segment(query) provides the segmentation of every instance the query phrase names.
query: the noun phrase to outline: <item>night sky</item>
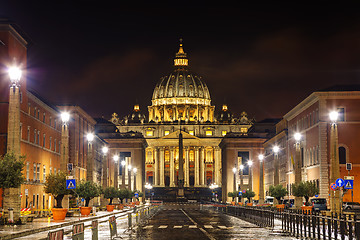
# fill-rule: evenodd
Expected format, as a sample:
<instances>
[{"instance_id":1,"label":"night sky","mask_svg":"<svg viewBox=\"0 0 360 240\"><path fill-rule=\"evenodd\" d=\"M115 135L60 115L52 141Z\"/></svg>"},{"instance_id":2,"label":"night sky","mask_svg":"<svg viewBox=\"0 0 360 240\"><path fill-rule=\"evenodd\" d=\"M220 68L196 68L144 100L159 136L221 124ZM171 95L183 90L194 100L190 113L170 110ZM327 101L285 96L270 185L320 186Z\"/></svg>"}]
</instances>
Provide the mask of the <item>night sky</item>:
<instances>
[{"instance_id":1,"label":"night sky","mask_svg":"<svg viewBox=\"0 0 360 240\"><path fill-rule=\"evenodd\" d=\"M325 5L243 5L226 7L180 2L173 6L152 3L145 5L140 2L134 2L137 6L122 5L124 1L84 1L28 1L0 1L0 16L8 18L18 24L27 35L31 41L28 51L27 81L29 87L54 104L66 104L79 105L92 116L109 118L114 111L123 116L130 112L135 103L139 103L143 112L147 112L147 106L151 104L153 90L158 80L172 71L174 54L178 51L179 39L183 39L184 50L188 55L191 70L202 76L209 88L213 104L218 111L224 102L228 104L230 110L238 117L243 110L256 120L281 117L314 91L338 84L360 84L360 15L358 6Z\"/></svg>"}]
</instances>

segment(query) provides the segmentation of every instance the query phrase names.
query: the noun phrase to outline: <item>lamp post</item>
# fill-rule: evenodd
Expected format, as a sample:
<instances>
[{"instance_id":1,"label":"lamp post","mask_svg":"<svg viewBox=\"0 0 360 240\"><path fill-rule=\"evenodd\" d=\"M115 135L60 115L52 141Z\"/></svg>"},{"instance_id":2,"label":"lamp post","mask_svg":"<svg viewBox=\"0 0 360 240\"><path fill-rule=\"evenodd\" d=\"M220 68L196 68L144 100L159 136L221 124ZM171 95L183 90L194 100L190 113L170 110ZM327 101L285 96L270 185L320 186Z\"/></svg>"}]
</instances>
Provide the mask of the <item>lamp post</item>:
<instances>
[{"instance_id":1,"label":"lamp post","mask_svg":"<svg viewBox=\"0 0 360 240\"><path fill-rule=\"evenodd\" d=\"M340 168L339 164L338 147L338 126L337 128L338 113L337 111L333 111L329 113L329 118L331 122L330 135L330 181L331 183L335 183L336 179L340 178ZM333 212L340 213L341 209L340 194L340 190L337 190L333 192L335 193L331 193L330 201L331 205L331 211Z\"/></svg>"},{"instance_id":2,"label":"lamp post","mask_svg":"<svg viewBox=\"0 0 360 240\"><path fill-rule=\"evenodd\" d=\"M153 188L151 184L147 183L145 185L145 189L149 190L149 196L150 194L149 199L151 203L151 189Z\"/></svg>"},{"instance_id":3,"label":"lamp post","mask_svg":"<svg viewBox=\"0 0 360 240\"><path fill-rule=\"evenodd\" d=\"M88 142L87 161L87 174L86 179L89 181L94 181L93 177L93 167L94 169L93 162L94 164L93 157L93 145L92 145L94 138L94 134L92 133L88 133L86 136Z\"/></svg>"},{"instance_id":4,"label":"lamp post","mask_svg":"<svg viewBox=\"0 0 360 240\"><path fill-rule=\"evenodd\" d=\"M237 183L236 182L236 175L237 169L235 166L232 170L234 175L233 178L233 192L237 191L237 186L236 188Z\"/></svg>"},{"instance_id":5,"label":"lamp post","mask_svg":"<svg viewBox=\"0 0 360 240\"><path fill-rule=\"evenodd\" d=\"M248 160L247 165L248 163L249 171L249 175L248 186L250 191L252 191L252 168L251 168L253 164L253 161L252 160Z\"/></svg>"},{"instance_id":6,"label":"lamp post","mask_svg":"<svg viewBox=\"0 0 360 240\"><path fill-rule=\"evenodd\" d=\"M295 142L296 140L295 147L296 148L295 157L294 169L295 175L295 185L299 184L301 181L301 143L302 135L299 133L295 133L294 136ZM302 197L295 197L295 207L296 209L300 209L302 205Z\"/></svg>"},{"instance_id":7,"label":"lamp post","mask_svg":"<svg viewBox=\"0 0 360 240\"><path fill-rule=\"evenodd\" d=\"M130 163L127 168L128 170L128 186L129 190L133 191L132 190L132 181L131 174L132 176L131 172L132 173L131 169L132 171L132 166Z\"/></svg>"},{"instance_id":8,"label":"lamp post","mask_svg":"<svg viewBox=\"0 0 360 240\"><path fill-rule=\"evenodd\" d=\"M136 181L137 168L135 166L133 169L134 183L134 190L137 190Z\"/></svg>"},{"instance_id":9,"label":"lamp post","mask_svg":"<svg viewBox=\"0 0 360 240\"><path fill-rule=\"evenodd\" d=\"M12 152L17 158L21 153L20 148L21 135L20 134L20 87L19 83L22 75L21 69L17 67L10 67L8 70L9 80L10 78L11 83L9 91L9 104L7 138L7 151L8 153ZM3 204L3 208L6 214L10 214L12 208L13 212L13 220L16 221L20 218L20 214L21 202L19 196L21 193L20 187L15 189L10 190L9 188L4 189L4 199L8 199Z\"/></svg>"},{"instance_id":10,"label":"lamp post","mask_svg":"<svg viewBox=\"0 0 360 240\"><path fill-rule=\"evenodd\" d=\"M116 188L120 187L118 185L118 165L119 157L118 155L114 155L113 158L115 164L114 179L114 184L115 188Z\"/></svg>"},{"instance_id":11,"label":"lamp post","mask_svg":"<svg viewBox=\"0 0 360 240\"><path fill-rule=\"evenodd\" d=\"M264 204L264 180L263 169L263 165L264 155L259 153L258 158L260 162L260 172L259 189L259 204Z\"/></svg>"},{"instance_id":12,"label":"lamp post","mask_svg":"<svg viewBox=\"0 0 360 240\"><path fill-rule=\"evenodd\" d=\"M108 178L107 169L107 154L109 150L107 146L103 146L102 149L103 156L102 173L102 185L104 189L108 186L108 181L107 183Z\"/></svg>"},{"instance_id":13,"label":"lamp post","mask_svg":"<svg viewBox=\"0 0 360 240\"><path fill-rule=\"evenodd\" d=\"M274 186L279 185L279 163L278 154L279 150L280 150L278 146L274 146L273 148L274 158Z\"/></svg>"},{"instance_id":14,"label":"lamp post","mask_svg":"<svg viewBox=\"0 0 360 240\"><path fill-rule=\"evenodd\" d=\"M7 147L7 152L13 152L16 156L20 156L20 138L21 140L20 131L20 87L19 83L22 75L21 69L17 67L9 67L8 72L11 83L9 94L9 103L8 124Z\"/></svg>"},{"instance_id":15,"label":"lamp post","mask_svg":"<svg viewBox=\"0 0 360 240\"><path fill-rule=\"evenodd\" d=\"M122 187L125 187L125 168L126 162L127 161L123 160L121 162L122 170L121 168L122 182Z\"/></svg>"},{"instance_id":16,"label":"lamp post","mask_svg":"<svg viewBox=\"0 0 360 240\"><path fill-rule=\"evenodd\" d=\"M61 171L67 171L67 165L69 162L69 134L68 123L70 119L70 114L67 112L62 112L61 115L62 125L61 144L61 158L60 167ZM72 171L71 170L70 175L73 175Z\"/></svg>"}]
</instances>

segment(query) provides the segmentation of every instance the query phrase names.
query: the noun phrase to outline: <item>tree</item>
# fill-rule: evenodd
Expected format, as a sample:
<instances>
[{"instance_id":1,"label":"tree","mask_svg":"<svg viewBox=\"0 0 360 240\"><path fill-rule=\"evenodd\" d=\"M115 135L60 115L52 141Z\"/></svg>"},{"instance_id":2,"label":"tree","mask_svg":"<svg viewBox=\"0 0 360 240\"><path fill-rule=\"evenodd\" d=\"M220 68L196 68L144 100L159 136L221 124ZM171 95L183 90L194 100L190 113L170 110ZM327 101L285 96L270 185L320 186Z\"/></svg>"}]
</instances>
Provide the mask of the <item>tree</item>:
<instances>
[{"instance_id":1,"label":"tree","mask_svg":"<svg viewBox=\"0 0 360 240\"><path fill-rule=\"evenodd\" d=\"M280 184L275 186L271 185L269 188L269 195L275 198L280 204L281 198L282 198L288 194L288 193L287 189Z\"/></svg>"},{"instance_id":2,"label":"tree","mask_svg":"<svg viewBox=\"0 0 360 240\"><path fill-rule=\"evenodd\" d=\"M238 192L234 191L235 192L228 192L228 197L232 197L232 201L234 202L236 197L238 196Z\"/></svg>"},{"instance_id":3,"label":"tree","mask_svg":"<svg viewBox=\"0 0 360 240\"><path fill-rule=\"evenodd\" d=\"M124 199L128 198L131 193L132 192L127 189L120 189L118 192L118 195L117 196L120 200L122 204L123 202Z\"/></svg>"},{"instance_id":4,"label":"tree","mask_svg":"<svg viewBox=\"0 0 360 240\"><path fill-rule=\"evenodd\" d=\"M76 194L85 199L85 207L88 207L89 205L90 200L95 197L98 197L100 194L101 193L100 188L97 184L91 181L84 181L84 180L80 182L76 188Z\"/></svg>"},{"instance_id":5,"label":"tree","mask_svg":"<svg viewBox=\"0 0 360 240\"><path fill-rule=\"evenodd\" d=\"M62 208L62 201L65 195L71 194L71 190L67 189L66 186L66 173L62 172L59 172L61 173L50 174L46 176L45 184L44 185L44 189L45 193L53 195L56 201L56 208Z\"/></svg>"},{"instance_id":6,"label":"tree","mask_svg":"<svg viewBox=\"0 0 360 240\"><path fill-rule=\"evenodd\" d=\"M245 193L242 194L242 197L247 198L249 203L251 202L251 198L255 196L255 192L254 192L250 190L246 190Z\"/></svg>"},{"instance_id":7,"label":"tree","mask_svg":"<svg viewBox=\"0 0 360 240\"><path fill-rule=\"evenodd\" d=\"M24 181L25 181L25 177L23 176L22 171L25 165L24 160L25 162L25 156L19 156L18 158L12 153L7 153L2 157L0 157L0 187L3 188L19 188Z\"/></svg>"},{"instance_id":8,"label":"tree","mask_svg":"<svg viewBox=\"0 0 360 240\"><path fill-rule=\"evenodd\" d=\"M113 205L112 204L113 199L118 197L118 194L119 190L114 187L108 187L106 188L105 188L103 192L104 194L104 198L108 199L110 200L109 205Z\"/></svg>"},{"instance_id":9,"label":"tree","mask_svg":"<svg viewBox=\"0 0 360 240\"><path fill-rule=\"evenodd\" d=\"M309 198L314 196L317 194L319 194L319 189L315 184L315 183L308 181L304 182L301 182L297 184L293 184L292 187L292 191L294 196L299 197L304 197L305 199L305 205L310 207Z\"/></svg>"}]
</instances>

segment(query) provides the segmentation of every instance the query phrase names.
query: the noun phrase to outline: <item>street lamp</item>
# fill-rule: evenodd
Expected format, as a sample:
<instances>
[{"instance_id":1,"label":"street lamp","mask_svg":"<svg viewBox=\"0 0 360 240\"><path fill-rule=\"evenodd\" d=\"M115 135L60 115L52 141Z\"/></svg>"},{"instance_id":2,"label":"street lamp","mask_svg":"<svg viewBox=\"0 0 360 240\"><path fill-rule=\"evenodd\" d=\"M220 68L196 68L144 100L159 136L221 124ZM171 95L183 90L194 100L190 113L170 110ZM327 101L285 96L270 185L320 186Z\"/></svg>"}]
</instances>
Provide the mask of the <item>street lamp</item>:
<instances>
[{"instance_id":1,"label":"street lamp","mask_svg":"<svg viewBox=\"0 0 360 240\"><path fill-rule=\"evenodd\" d=\"M130 173L132 173L131 169L132 171L132 166L130 163L127 168L128 170L128 186L131 191L132 189L132 177L131 176L132 174Z\"/></svg>"},{"instance_id":2,"label":"street lamp","mask_svg":"<svg viewBox=\"0 0 360 240\"><path fill-rule=\"evenodd\" d=\"M247 164L249 168L249 172L248 185L250 191L252 191L252 170L251 168L253 164L253 161L252 160L248 160L247 163Z\"/></svg>"},{"instance_id":3,"label":"street lamp","mask_svg":"<svg viewBox=\"0 0 360 240\"><path fill-rule=\"evenodd\" d=\"M136 184L136 178L137 168L135 167L133 168L134 182L134 190L136 190L137 189Z\"/></svg>"},{"instance_id":4,"label":"street lamp","mask_svg":"<svg viewBox=\"0 0 360 240\"><path fill-rule=\"evenodd\" d=\"M340 178L340 168L339 164L338 145L338 130L337 123L339 115L340 114L336 111L331 111L329 114L329 118L331 122L330 135L330 181L331 183L335 183L336 179ZM340 192L340 190L336 190L330 197L331 209L332 212L340 213L341 209Z\"/></svg>"},{"instance_id":5,"label":"street lamp","mask_svg":"<svg viewBox=\"0 0 360 240\"><path fill-rule=\"evenodd\" d=\"M69 162L69 132L68 123L70 119L70 114L67 112L62 112L60 115L62 122L61 144L61 151L62 155L61 158L60 169L63 171L67 171L67 165ZM70 174L71 175L72 175L71 171Z\"/></svg>"},{"instance_id":6,"label":"street lamp","mask_svg":"<svg viewBox=\"0 0 360 240\"><path fill-rule=\"evenodd\" d=\"M9 68L8 67L8 71L9 77L13 86L18 86L18 84L20 80L22 75L22 70L18 67L14 66Z\"/></svg>"},{"instance_id":7,"label":"street lamp","mask_svg":"<svg viewBox=\"0 0 360 240\"><path fill-rule=\"evenodd\" d=\"M297 132L294 134L294 138L296 142L295 145L296 150L295 157L294 169L295 175L295 185L299 184L301 181L301 141L302 137L301 133ZM296 209L300 209L302 205L302 197L295 197L295 207Z\"/></svg>"},{"instance_id":8,"label":"street lamp","mask_svg":"<svg viewBox=\"0 0 360 240\"><path fill-rule=\"evenodd\" d=\"M107 164L107 154L109 150L110 149L106 146L103 146L101 150L102 150L103 155L102 174L102 185L104 189L106 188L108 184L107 179L108 179L107 172L108 165Z\"/></svg>"},{"instance_id":9,"label":"street lamp","mask_svg":"<svg viewBox=\"0 0 360 240\"><path fill-rule=\"evenodd\" d=\"M274 186L279 185L279 165L278 154L280 150L279 146L275 146L273 147L274 157L274 169L275 167L274 174Z\"/></svg>"},{"instance_id":10,"label":"street lamp","mask_svg":"<svg viewBox=\"0 0 360 240\"><path fill-rule=\"evenodd\" d=\"M103 146L102 149L103 155L106 155L107 154L109 149L108 148L107 146Z\"/></svg>"},{"instance_id":11,"label":"street lamp","mask_svg":"<svg viewBox=\"0 0 360 240\"><path fill-rule=\"evenodd\" d=\"M234 174L233 181L233 190L234 192L237 191L236 184L237 186L236 181L236 175L237 169L235 166L232 170Z\"/></svg>"},{"instance_id":12,"label":"street lamp","mask_svg":"<svg viewBox=\"0 0 360 240\"><path fill-rule=\"evenodd\" d=\"M147 183L145 185L145 189L149 190L149 193L150 197L149 198L151 202L151 190L153 187L151 184Z\"/></svg>"},{"instance_id":13,"label":"street lamp","mask_svg":"<svg viewBox=\"0 0 360 240\"><path fill-rule=\"evenodd\" d=\"M263 169L263 165L264 155L259 153L258 158L260 162L260 173L259 190L259 204L264 204L264 182Z\"/></svg>"},{"instance_id":14,"label":"street lamp","mask_svg":"<svg viewBox=\"0 0 360 240\"><path fill-rule=\"evenodd\" d=\"M94 168L93 163L94 165L93 152L93 147L92 143L94 139L94 134L92 133L88 133L86 136L88 143L88 150L87 167L87 174L86 179L89 181L94 181L94 177L93 172L94 172Z\"/></svg>"},{"instance_id":15,"label":"street lamp","mask_svg":"<svg viewBox=\"0 0 360 240\"><path fill-rule=\"evenodd\" d=\"M115 163L114 179L114 185L117 189L118 187L118 165L119 157L118 155L114 155L113 158L113 159Z\"/></svg>"}]
</instances>

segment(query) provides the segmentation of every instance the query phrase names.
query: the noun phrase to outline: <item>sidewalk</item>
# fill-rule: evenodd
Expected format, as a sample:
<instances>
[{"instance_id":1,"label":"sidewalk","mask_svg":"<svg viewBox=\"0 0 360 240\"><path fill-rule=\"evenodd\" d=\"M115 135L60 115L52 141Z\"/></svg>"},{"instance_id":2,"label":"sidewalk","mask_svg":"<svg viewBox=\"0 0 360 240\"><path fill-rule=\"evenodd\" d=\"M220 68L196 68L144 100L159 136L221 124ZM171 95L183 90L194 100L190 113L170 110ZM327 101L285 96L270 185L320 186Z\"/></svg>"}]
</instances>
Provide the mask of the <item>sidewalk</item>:
<instances>
[{"instance_id":1,"label":"sidewalk","mask_svg":"<svg viewBox=\"0 0 360 240\"><path fill-rule=\"evenodd\" d=\"M127 213L130 209L124 210L115 210L112 212L100 211L96 213L96 216L80 217L79 216L75 217L66 217L66 219L62 221L55 221L51 218L36 218L31 222L24 225L20 225L8 226L9 225L0 226L0 239L10 239L17 238L37 233L46 231L47 232L57 228L60 228L83 222L94 220L105 217L113 215L118 215L122 213Z\"/></svg>"}]
</instances>

